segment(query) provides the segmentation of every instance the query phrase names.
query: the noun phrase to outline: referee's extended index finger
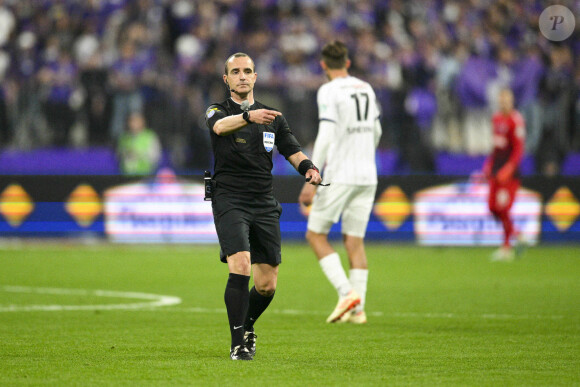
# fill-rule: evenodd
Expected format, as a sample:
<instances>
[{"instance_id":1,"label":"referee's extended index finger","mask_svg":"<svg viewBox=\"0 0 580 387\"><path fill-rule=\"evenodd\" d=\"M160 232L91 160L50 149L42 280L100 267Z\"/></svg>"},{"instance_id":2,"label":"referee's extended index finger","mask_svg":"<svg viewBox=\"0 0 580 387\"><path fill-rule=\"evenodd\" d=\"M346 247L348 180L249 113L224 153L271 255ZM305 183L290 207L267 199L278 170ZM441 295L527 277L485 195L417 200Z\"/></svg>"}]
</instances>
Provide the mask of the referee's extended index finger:
<instances>
[{"instance_id":1,"label":"referee's extended index finger","mask_svg":"<svg viewBox=\"0 0 580 387\"><path fill-rule=\"evenodd\" d=\"M266 113L267 113L271 114L275 116L282 115L282 113L278 111L273 110L269 110L265 109Z\"/></svg>"}]
</instances>

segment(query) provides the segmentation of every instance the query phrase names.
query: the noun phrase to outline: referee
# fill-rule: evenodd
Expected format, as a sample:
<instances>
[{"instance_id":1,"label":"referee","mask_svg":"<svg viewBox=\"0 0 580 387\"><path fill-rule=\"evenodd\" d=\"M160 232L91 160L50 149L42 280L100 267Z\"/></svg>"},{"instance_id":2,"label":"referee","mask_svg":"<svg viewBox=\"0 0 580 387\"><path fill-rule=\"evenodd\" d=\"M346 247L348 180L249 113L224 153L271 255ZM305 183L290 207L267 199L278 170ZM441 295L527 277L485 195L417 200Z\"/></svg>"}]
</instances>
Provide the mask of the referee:
<instances>
[{"instance_id":1,"label":"referee","mask_svg":"<svg viewBox=\"0 0 580 387\"><path fill-rule=\"evenodd\" d=\"M281 262L281 241L279 220L282 210L281 206L272 194L272 149L275 144L280 153L313 185L319 185L322 180L317 168L305 155L281 113L254 100L253 90L257 77L253 60L246 53L235 53L226 60L223 79L230 92L230 99L210 105L206 112L206 123L209 129L214 155L213 193L212 204L215 225L221 249L220 254L221 261L228 264L229 274L224 297L229 321L231 336L230 359L235 360L252 360L255 353L255 342L254 323L272 301L277 284L278 266ZM249 281L252 269L254 274L254 287L249 291Z\"/></svg>"}]
</instances>

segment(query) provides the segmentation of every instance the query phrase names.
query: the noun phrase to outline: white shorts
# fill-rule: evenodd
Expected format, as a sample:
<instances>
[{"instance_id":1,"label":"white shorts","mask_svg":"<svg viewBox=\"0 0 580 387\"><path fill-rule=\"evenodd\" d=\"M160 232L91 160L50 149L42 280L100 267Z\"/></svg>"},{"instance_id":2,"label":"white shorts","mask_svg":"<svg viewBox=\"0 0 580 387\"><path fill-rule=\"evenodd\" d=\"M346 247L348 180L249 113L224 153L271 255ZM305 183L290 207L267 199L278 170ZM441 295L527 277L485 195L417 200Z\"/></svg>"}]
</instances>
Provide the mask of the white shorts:
<instances>
[{"instance_id":1,"label":"white shorts","mask_svg":"<svg viewBox=\"0 0 580 387\"><path fill-rule=\"evenodd\" d=\"M337 222L342 215L342 234L364 238L370 215L374 202L377 185L354 185L336 184L334 183L327 187L319 187L315 196L309 216L307 228L313 232L323 234L328 234L333 224Z\"/></svg>"}]
</instances>

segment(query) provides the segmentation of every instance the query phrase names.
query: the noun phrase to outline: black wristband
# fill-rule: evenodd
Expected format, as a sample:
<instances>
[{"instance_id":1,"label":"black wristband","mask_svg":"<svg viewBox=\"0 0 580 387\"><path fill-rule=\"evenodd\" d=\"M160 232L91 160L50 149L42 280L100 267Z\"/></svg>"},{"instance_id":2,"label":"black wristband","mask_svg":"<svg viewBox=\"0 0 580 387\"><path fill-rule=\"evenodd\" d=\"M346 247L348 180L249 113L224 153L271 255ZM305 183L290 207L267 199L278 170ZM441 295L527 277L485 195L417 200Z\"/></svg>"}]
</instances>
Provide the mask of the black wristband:
<instances>
[{"instance_id":1,"label":"black wristband","mask_svg":"<svg viewBox=\"0 0 580 387\"><path fill-rule=\"evenodd\" d=\"M312 161L308 159L304 159L299 165L298 168L298 172L302 175L304 176L309 169L313 169L319 172L318 168L314 165Z\"/></svg>"}]
</instances>

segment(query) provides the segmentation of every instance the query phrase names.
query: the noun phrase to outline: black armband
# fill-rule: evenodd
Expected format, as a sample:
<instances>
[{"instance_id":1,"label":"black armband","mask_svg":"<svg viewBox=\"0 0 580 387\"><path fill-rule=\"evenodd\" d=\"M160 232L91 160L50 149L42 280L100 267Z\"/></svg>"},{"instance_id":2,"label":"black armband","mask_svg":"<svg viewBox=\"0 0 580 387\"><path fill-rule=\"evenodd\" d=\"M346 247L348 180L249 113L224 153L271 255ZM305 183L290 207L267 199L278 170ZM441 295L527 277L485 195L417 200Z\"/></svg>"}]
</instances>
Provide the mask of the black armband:
<instances>
[{"instance_id":1,"label":"black armband","mask_svg":"<svg viewBox=\"0 0 580 387\"><path fill-rule=\"evenodd\" d=\"M311 160L307 159L305 159L299 164L298 168L298 172L302 175L304 176L309 169L313 169L318 172L319 172L319 169L315 166Z\"/></svg>"}]
</instances>

